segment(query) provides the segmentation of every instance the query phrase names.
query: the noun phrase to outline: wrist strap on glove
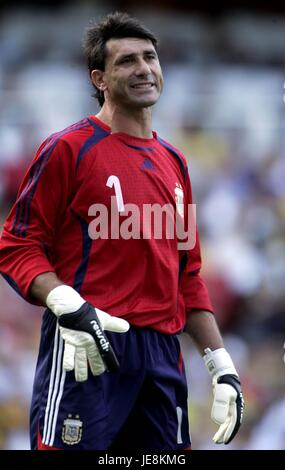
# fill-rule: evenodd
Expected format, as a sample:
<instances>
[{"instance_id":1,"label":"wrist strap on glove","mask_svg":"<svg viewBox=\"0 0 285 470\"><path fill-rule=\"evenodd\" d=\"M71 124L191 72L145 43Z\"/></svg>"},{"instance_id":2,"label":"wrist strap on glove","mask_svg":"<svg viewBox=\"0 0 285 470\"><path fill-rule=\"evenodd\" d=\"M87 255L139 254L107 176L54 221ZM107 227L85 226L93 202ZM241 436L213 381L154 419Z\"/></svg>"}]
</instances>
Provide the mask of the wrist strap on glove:
<instances>
[{"instance_id":1,"label":"wrist strap on glove","mask_svg":"<svg viewBox=\"0 0 285 470\"><path fill-rule=\"evenodd\" d=\"M236 370L232 360L228 352L224 348L220 348L213 351L209 348L205 348L205 353L206 353L203 357L203 359L211 377L216 380L219 377L223 375L230 374L238 376L238 374Z\"/></svg>"},{"instance_id":2,"label":"wrist strap on glove","mask_svg":"<svg viewBox=\"0 0 285 470\"><path fill-rule=\"evenodd\" d=\"M115 372L119 367L119 363L114 351L104 332L101 327L100 322L96 313L96 309L88 303L86 301L79 310L75 312L62 315L57 319L60 326L77 331L83 331L90 334L94 340L101 356L109 372Z\"/></svg>"},{"instance_id":3,"label":"wrist strap on glove","mask_svg":"<svg viewBox=\"0 0 285 470\"><path fill-rule=\"evenodd\" d=\"M52 290L47 297L46 302L47 307L58 317L58 324L62 327L72 330L89 333L93 338L107 369L112 372L116 371L119 367L119 363L114 351L105 334L102 328L95 309L92 305L86 302L75 289L67 285L60 285Z\"/></svg>"}]
</instances>

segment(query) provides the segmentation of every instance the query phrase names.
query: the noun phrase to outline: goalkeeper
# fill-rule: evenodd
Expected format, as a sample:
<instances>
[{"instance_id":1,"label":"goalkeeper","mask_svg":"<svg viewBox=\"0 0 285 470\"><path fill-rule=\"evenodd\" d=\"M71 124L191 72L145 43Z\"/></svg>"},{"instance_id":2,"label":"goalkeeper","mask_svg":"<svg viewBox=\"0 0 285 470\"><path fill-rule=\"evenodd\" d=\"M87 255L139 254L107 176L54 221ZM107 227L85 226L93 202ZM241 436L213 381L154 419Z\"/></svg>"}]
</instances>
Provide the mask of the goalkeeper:
<instances>
[{"instance_id":1,"label":"goalkeeper","mask_svg":"<svg viewBox=\"0 0 285 470\"><path fill-rule=\"evenodd\" d=\"M161 236L157 237L149 222L143 226L137 224L138 215L143 218L145 205L168 206L177 211L176 226L183 226L185 234L190 224L188 208L192 201L191 188L186 161L182 154L152 131L151 109L163 90L163 77L157 53L157 38L135 19L125 14L114 13L89 28L84 41L90 75L101 108L98 114L90 116L46 139L39 148L21 185L17 199L5 223L1 239L0 271L13 288L31 303L45 306L31 408L30 427L32 449L78 449L101 450L130 449L145 450L179 450L192 448L189 433L186 377L177 334L185 330L190 334L202 354L213 383L212 419L219 425L213 440L218 444L227 444L234 438L242 422L243 401L238 372L223 345L205 283L200 275L201 261L198 233L192 246L186 247L180 230L172 238L167 236L165 220L161 219ZM136 211L129 220L129 210L135 207ZM115 229L116 220L121 227L118 233Z\"/></svg>"}]
</instances>

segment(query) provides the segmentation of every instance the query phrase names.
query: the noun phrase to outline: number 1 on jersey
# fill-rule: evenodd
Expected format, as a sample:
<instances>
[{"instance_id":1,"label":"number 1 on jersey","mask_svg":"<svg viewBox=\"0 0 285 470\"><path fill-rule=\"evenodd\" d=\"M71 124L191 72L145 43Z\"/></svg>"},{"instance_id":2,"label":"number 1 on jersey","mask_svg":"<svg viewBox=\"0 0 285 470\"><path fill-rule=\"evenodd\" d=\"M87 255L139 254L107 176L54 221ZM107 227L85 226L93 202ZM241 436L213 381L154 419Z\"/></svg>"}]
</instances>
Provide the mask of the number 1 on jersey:
<instances>
[{"instance_id":1,"label":"number 1 on jersey","mask_svg":"<svg viewBox=\"0 0 285 470\"><path fill-rule=\"evenodd\" d=\"M124 212L125 209L124 204L121 187L120 181L118 177L114 175L111 175L108 179L106 185L107 186L111 188L114 186L115 191L116 203L117 201L118 212Z\"/></svg>"}]
</instances>

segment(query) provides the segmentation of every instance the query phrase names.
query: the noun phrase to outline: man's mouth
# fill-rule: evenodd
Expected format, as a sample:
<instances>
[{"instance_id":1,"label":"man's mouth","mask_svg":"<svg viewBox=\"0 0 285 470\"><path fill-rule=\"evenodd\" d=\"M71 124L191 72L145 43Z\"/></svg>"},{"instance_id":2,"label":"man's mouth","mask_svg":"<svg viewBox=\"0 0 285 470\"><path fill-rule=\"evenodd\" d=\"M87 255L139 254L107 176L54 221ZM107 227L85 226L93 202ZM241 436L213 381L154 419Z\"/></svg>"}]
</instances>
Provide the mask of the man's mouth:
<instances>
[{"instance_id":1,"label":"man's mouth","mask_svg":"<svg viewBox=\"0 0 285 470\"><path fill-rule=\"evenodd\" d=\"M131 85L131 88L140 89L149 89L153 87L154 85L154 83L150 82L146 82L142 83L139 83Z\"/></svg>"}]
</instances>

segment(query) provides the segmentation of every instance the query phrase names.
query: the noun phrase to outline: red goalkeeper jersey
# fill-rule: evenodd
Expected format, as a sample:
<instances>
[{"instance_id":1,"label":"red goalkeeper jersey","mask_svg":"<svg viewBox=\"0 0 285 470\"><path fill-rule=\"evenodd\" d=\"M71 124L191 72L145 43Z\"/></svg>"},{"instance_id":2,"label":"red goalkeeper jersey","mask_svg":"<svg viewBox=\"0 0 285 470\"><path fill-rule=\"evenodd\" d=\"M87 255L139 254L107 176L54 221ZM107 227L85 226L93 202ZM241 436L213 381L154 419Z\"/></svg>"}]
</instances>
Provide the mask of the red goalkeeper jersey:
<instances>
[{"instance_id":1,"label":"red goalkeeper jersey","mask_svg":"<svg viewBox=\"0 0 285 470\"><path fill-rule=\"evenodd\" d=\"M156 204L177 209L177 193L183 203L183 209L192 202L190 182L185 159L179 151L153 133L153 139L138 138L120 132L112 134L109 128L95 117L91 116L46 139L39 148L22 182L17 199L4 225L0 245L0 271L7 281L28 301L36 303L29 295L29 289L34 278L40 274L53 271L65 283L75 288L87 301L110 314L124 318L137 327L149 327L165 333L175 333L181 331L185 324L187 311L194 309L212 310L206 286L199 273L201 266L199 240L197 236L194 248L178 250L178 237L168 238L163 231L161 238L153 236L154 229L144 222L144 207ZM132 207L136 209L130 222L130 212L126 211ZM131 237L121 235L131 230Z\"/></svg>"}]
</instances>

